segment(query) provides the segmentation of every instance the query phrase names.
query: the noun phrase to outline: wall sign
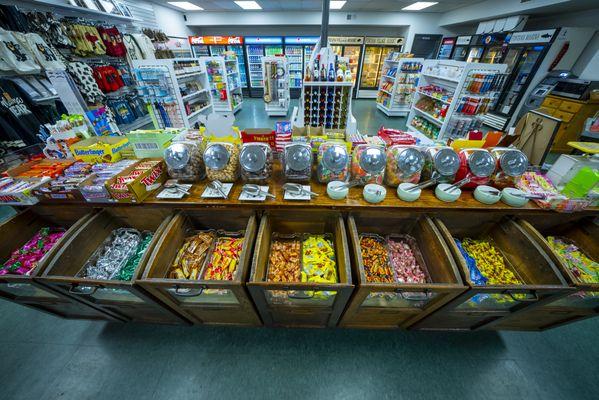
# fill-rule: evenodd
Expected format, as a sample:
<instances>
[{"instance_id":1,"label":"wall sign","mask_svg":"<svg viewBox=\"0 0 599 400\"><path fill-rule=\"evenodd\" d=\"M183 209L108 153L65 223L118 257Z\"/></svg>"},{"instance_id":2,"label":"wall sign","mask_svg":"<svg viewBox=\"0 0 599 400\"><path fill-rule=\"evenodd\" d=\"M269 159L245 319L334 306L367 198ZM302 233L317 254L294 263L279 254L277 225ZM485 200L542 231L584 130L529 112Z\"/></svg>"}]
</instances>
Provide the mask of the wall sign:
<instances>
[{"instance_id":1,"label":"wall sign","mask_svg":"<svg viewBox=\"0 0 599 400\"><path fill-rule=\"evenodd\" d=\"M206 45L217 44L221 45L234 44L243 44L243 37L239 36L189 36L189 43L192 45L200 45L204 44Z\"/></svg>"},{"instance_id":2,"label":"wall sign","mask_svg":"<svg viewBox=\"0 0 599 400\"><path fill-rule=\"evenodd\" d=\"M365 44L369 45L403 45L404 43L404 38L402 37L395 37L397 38L389 37L366 37L365 42Z\"/></svg>"},{"instance_id":3,"label":"wall sign","mask_svg":"<svg viewBox=\"0 0 599 400\"><path fill-rule=\"evenodd\" d=\"M293 45L294 44L315 44L319 41L319 37L284 37L284 40L285 44Z\"/></svg>"},{"instance_id":4,"label":"wall sign","mask_svg":"<svg viewBox=\"0 0 599 400\"><path fill-rule=\"evenodd\" d=\"M547 30L543 30L524 32L513 32L509 40L509 44L534 43L547 43L551 41L553 37L556 32L556 29L551 29Z\"/></svg>"},{"instance_id":5,"label":"wall sign","mask_svg":"<svg viewBox=\"0 0 599 400\"><path fill-rule=\"evenodd\" d=\"M334 37L329 37L328 40L330 45L360 45L365 42L363 37L340 37L332 36Z\"/></svg>"}]
</instances>

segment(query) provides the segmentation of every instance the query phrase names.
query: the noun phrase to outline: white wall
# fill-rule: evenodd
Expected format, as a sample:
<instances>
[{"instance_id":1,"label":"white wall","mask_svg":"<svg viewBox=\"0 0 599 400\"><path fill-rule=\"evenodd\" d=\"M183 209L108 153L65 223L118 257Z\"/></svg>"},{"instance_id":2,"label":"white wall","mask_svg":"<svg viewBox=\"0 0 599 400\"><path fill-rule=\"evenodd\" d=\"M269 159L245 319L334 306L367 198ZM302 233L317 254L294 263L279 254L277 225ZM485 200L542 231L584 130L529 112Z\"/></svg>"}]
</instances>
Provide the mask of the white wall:
<instances>
[{"instance_id":1,"label":"white wall","mask_svg":"<svg viewBox=\"0 0 599 400\"><path fill-rule=\"evenodd\" d=\"M164 32L167 36L178 37L186 37L193 34L193 31L187 26L182 13L176 10L166 7L158 5L153 3L154 12L158 24L158 28Z\"/></svg>"}]
</instances>

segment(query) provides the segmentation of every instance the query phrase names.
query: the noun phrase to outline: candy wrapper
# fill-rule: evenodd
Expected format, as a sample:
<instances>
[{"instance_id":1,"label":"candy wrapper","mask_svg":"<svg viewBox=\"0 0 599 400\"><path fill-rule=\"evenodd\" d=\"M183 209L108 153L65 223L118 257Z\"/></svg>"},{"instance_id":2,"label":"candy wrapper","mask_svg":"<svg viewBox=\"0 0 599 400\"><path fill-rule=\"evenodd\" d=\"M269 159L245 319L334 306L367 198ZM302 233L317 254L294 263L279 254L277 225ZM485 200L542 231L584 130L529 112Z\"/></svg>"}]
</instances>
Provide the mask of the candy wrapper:
<instances>
[{"instance_id":1,"label":"candy wrapper","mask_svg":"<svg viewBox=\"0 0 599 400\"><path fill-rule=\"evenodd\" d=\"M269 257L269 264L268 268L267 281L272 282L301 282L301 248L301 242L296 239L281 239L279 238L272 241Z\"/></svg>"},{"instance_id":2,"label":"candy wrapper","mask_svg":"<svg viewBox=\"0 0 599 400\"><path fill-rule=\"evenodd\" d=\"M65 230L61 228L52 228L48 227L41 229L24 245L12 253L10 258L5 262L0 269L0 276L9 274L22 275L29 275L32 270L36 268L39 262L65 233Z\"/></svg>"},{"instance_id":3,"label":"candy wrapper","mask_svg":"<svg viewBox=\"0 0 599 400\"><path fill-rule=\"evenodd\" d=\"M504 257L491 241L485 240L475 240L467 238L462 241L462 247L474 260L479 271L488 279L487 284L492 285L519 285L523 284L507 266Z\"/></svg>"},{"instance_id":4,"label":"candy wrapper","mask_svg":"<svg viewBox=\"0 0 599 400\"><path fill-rule=\"evenodd\" d=\"M422 258L415 239L407 235L394 237L390 236L387 242L389 252L390 264L393 269L395 281L399 283L422 284L427 283L427 274L424 267L421 263Z\"/></svg>"},{"instance_id":5,"label":"candy wrapper","mask_svg":"<svg viewBox=\"0 0 599 400\"><path fill-rule=\"evenodd\" d=\"M151 241L153 237L153 232L142 232L142 240L138 246L135 254L129 259L124 267L120 269L118 273L115 277L116 280L125 281L131 281L133 275L139 264L139 263L146 252Z\"/></svg>"},{"instance_id":6,"label":"candy wrapper","mask_svg":"<svg viewBox=\"0 0 599 400\"><path fill-rule=\"evenodd\" d=\"M469 276L471 281L476 285L487 285L488 280L485 276L484 277L478 268L477 268L475 259L470 256L464 249L461 242L457 239L454 240L460 252L466 261L469 272Z\"/></svg>"},{"instance_id":7,"label":"candy wrapper","mask_svg":"<svg viewBox=\"0 0 599 400\"><path fill-rule=\"evenodd\" d=\"M389 264L389 259L388 250L386 246L385 239L377 235L364 234L360 236L360 249L364 267L367 282L394 283L394 275Z\"/></svg>"},{"instance_id":8,"label":"candy wrapper","mask_svg":"<svg viewBox=\"0 0 599 400\"><path fill-rule=\"evenodd\" d=\"M195 280L199 279L201 272L211 248L215 240L216 236L215 231L207 231L198 233L185 239L184 243L177 255L169 271L168 276L170 279Z\"/></svg>"},{"instance_id":9,"label":"candy wrapper","mask_svg":"<svg viewBox=\"0 0 599 400\"><path fill-rule=\"evenodd\" d=\"M337 283L337 279L335 253L331 238L326 235L313 235L304 240L302 246L302 263L301 282Z\"/></svg>"},{"instance_id":10,"label":"candy wrapper","mask_svg":"<svg viewBox=\"0 0 599 400\"><path fill-rule=\"evenodd\" d=\"M550 246L553 250L563 261L573 274L580 282L587 283L599 283L599 263L589 258L572 242L564 238L548 236L547 240Z\"/></svg>"},{"instance_id":11,"label":"candy wrapper","mask_svg":"<svg viewBox=\"0 0 599 400\"><path fill-rule=\"evenodd\" d=\"M549 178L541 174L534 172L525 172L517 182L516 187L528 194L538 195L543 196L543 199L535 199L533 200L540 208L554 210L560 212L573 212L583 210L591 205L593 201L590 199L571 199L564 195L559 193Z\"/></svg>"},{"instance_id":12,"label":"candy wrapper","mask_svg":"<svg viewBox=\"0 0 599 400\"><path fill-rule=\"evenodd\" d=\"M204 272L203 279L208 280L233 280L235 274L238 266L240 255L243 247L244 237L220 237L217 241L210 260L206 267L206 271Z\"/></svg>"}]
</instances>

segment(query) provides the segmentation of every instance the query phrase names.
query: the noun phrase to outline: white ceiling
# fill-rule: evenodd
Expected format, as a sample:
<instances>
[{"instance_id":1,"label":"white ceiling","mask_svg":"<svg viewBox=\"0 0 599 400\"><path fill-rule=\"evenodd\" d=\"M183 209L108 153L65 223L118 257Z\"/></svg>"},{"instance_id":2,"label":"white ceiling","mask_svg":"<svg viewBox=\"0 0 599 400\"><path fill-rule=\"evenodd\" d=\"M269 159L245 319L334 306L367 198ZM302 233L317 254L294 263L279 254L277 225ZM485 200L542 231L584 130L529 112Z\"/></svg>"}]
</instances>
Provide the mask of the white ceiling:
<instances>
[{"instance_id":1,"label":"white ceiling","mask_svg":"<svg viewBox=\"0 0 599 400\"><path fill-rule=\"evenodd\" d=\"M341 10L334 10L343 12L362 11L382 12L399 11L404 7L414 3L418 0L347 0L347 2ZM322 7L322 0L256 0L260 5L264 11L319 11ZM201 7L206 11L243 11L240 7L235 4L233 0L186 0ZM418 12L442 12L451 11L467 5L483 1L484 0L435 0L439 3L437 4ZM174 8L168 4L168 0L155 0L155 2Z\"/></svg>"}]
</instances>

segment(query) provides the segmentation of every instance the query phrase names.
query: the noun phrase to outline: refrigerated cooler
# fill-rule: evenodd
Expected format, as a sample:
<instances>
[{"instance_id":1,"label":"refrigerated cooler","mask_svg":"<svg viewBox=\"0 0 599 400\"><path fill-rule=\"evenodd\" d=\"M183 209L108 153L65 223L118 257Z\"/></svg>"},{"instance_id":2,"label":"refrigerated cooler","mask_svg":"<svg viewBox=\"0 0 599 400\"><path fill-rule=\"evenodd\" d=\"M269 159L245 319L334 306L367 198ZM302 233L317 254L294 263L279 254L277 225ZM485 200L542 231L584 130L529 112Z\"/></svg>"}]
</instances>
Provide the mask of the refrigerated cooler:
<instances>
[{"instance_id":1,"label":"refrigerated cooler","mask_svg":"<svg viewBox=\"0 0 599 400\"><path fill-rule=\"evenodd\" d=\"M404 38L400 37L395 38L383 37L365 37L364 53L361 70L359 75L357 95L358 98L376 98L378 93L378 88L384 61L389 53L394 52L401 52L404 42Z\"/></svg>"},{"instance_id":2,"label":"refrigerated cooler","mask_svg":"<svg viewBox=\"0 0 599 400\"><path fill-rule=\"evenodd\" d=\"M289 85L291 98L300 98L303 77L306 67L306 65L310 58L312 50L319 39L319 37L284 37L284 52L286 57L289 70Z\"/></svg>"},{"instance_id":3,"label":"refrigerated cooler","mask_svg":"<svg viewBox=\"0 0 599 400\"><path fill-rule=\"evenodd\" d=\"M457 37L446 37L442 39L442 40L437 57L437 59L443 59L445 60L450 59L451 55L452 52L456 42Z\"/></svg>"},{"instance_id":4,"label":"refrigerated cooler","mask_svg":"<svg viewBox=\"0 0 599 400\"><path fill-rule=\"evenodd\" d=\"M249 93L251 97L263 97L263 92L264 84L263 80L262 61L262 56L271 56L282 55L284 54L282 37L246 37L244 38L249 78Z\"/></svg>"},{"instance_id":5,"label":"refrigerated cooler","mask_svg":"<svg viewBox=\"0 0 599 400\"><path fill-rule=\"evenodd\" d=\"M360 68L362 61L362 56L364 37L340 37L334 36L329 38L329 45L338 56L347 57L349 60L349 64L352 75L354 87L353 97L357 92L357 84Z\"/></svg>"},{"instance_id":6,"label":"refrigerated cooler","mask_svg":"<svg viewBox=\"0 0 599 400\"><path fill-rule=\"evenodd\" d=\"M194 58L195 57L210 56L222 56L225 51L232 51L236 53L238 62L243 95L246 96L249 94L249 90L247 80L247 73L246 58L244 52L243 37L239 36L190 36L189 40Z\"/></svg>"},{"instance_id":7,"label":"refrigerated cooler","mask_svg":"<svg viewBox=\"0 0 599 400\"><path fill-rule=\"evenodd\" d=\"M508 77L496 105L487 115L484 120L485 125L499 130L503 130L516 124L522 104L532 89L550 72L554 70L570 70L592 37L594 30L590 28L559 28L544 30L512 33L505 37L506 47L501 63L508 65L506 72Z\"/></svg>"}]
</instances>

